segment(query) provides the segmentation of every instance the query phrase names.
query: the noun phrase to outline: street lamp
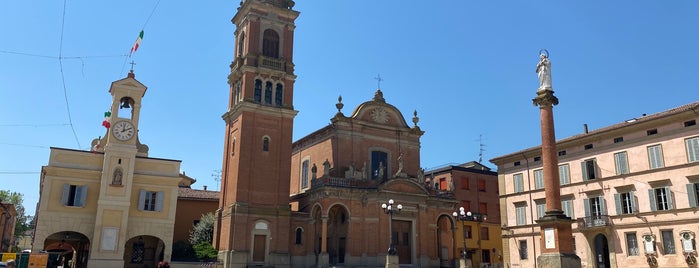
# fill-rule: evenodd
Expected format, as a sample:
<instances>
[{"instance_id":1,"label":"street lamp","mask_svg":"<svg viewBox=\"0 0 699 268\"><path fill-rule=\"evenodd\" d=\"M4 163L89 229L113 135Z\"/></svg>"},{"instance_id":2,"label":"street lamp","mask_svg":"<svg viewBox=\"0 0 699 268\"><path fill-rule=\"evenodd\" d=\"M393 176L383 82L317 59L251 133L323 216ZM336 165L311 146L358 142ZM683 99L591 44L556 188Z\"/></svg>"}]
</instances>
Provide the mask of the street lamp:
<instances>
[{"instance_id":1,"label":"street lamp","mask_svg":"<svg viewBox=\"0 0 699 268\"><path fill-rule=\"evenodd\" d=\"M394 203L394 199L390 199L387 204L385 203L381 205L382 208L387 215L388 213L389 219L389 223L388 221L389 229L389 245L388 254L391 255L396 255L396 251L395 246L393 243L392 230L392 217L394 213L396 214L400 212L402 209L402 205L400 204L399 203L396 207L397 211L393 207Z\"/></svg>"},{"instance_id":2,"label":"street lamp","mask_svg":"<svg viewBox=\"0 0 699 268\"><path fill-rule=\"evenodd\" d=\"M465 261L467 252L466 251L466 241L465 230L465 226L464 222L467 220L471 219L472 214L470 211L466 212L464 208L460 207L458 212L453 212L452 215L459 221L461 221L462 225L462 234L463 242L462 257Z\"/></svg>"}]
</instances>

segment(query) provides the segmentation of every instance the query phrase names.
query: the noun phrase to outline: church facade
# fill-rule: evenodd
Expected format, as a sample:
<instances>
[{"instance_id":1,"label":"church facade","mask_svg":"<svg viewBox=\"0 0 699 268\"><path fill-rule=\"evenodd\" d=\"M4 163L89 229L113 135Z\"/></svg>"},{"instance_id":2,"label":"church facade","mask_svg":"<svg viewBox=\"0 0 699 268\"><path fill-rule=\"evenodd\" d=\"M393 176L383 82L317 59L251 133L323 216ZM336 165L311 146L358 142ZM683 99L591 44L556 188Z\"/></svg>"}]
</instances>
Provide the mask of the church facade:
<instances>
[{"instance_id":1,"label":"church facade","mask_svg":"<svg viewBox=\"0 0 699 268\"><path fill-rule=\"evenodd\" d=\"M279 0L248 0L242 2L232 21L236 27L235 55L228 78L230 93L228 109L222 117L226 124L219 209L217 210L213 245L219 252L219 260L224 267L329 267L333 266L360 267L384 266L389 258L401 265L416 267L453 267L461 256L462 239L457 237L460 226L452 215L462 205L463 198L454 198L454 183L450 180L442 187L432 186L420 165L420 138L424 133L418 126L419 119L415 110L409 123L398 109L386 101L380 88L348 115L344 115L342 99L338 99L336 115L329 115L330 124L292 143L293 119L297 112L293 105L294 81L293 44L295 21L300 12L293 10L293 1ZM496 174L473 169L473 173L496 182ZM381 206L393 202L391 215ZM471 172L467 167L463 174ZM471 248L469 254L477 252Z\"/></svg>"}]
</instances>

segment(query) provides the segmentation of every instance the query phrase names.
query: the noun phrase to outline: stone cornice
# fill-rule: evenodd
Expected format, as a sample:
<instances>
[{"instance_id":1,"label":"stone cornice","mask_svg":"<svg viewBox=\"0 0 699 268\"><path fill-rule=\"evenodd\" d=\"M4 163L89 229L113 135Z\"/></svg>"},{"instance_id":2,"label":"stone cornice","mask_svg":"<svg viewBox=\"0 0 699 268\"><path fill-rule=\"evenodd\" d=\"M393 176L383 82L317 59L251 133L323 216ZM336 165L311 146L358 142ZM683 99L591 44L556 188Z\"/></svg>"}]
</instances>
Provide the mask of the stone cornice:
<instances>
[{"instance_id":1,"label":"stone cornice","mask_svg":"<svg viewBox=\"0 0 699 268\"><path fill-rule=\"evenodd\" d=\"M252 112L265 115L272 116L280 116L280 117L293 119L298 112L298 111L285 107L268 106L247 101L243 101L235 106L227 112L222 115L222 119L226 122L230 122L235 119L239 117L243 112Z\"/></svg>"}]
</instances>

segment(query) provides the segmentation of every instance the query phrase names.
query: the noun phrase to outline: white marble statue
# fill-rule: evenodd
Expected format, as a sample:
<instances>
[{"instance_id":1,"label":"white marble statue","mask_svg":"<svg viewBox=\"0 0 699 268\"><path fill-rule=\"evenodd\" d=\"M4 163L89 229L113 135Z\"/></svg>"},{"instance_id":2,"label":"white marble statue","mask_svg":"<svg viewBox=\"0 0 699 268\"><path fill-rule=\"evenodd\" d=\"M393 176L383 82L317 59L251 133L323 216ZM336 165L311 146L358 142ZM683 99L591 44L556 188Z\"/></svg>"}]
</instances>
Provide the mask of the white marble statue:
<instances>
[{"instance_id":1,"label":"white marble statue","mask_svg":"<svg viewBox=\"0 0 699 268\"><path fill-rule=\"evenodd\" d=\"M540 54L540 60L536 67L536 71L538 75L540 86L538 90L552 89L551 74L551 66L550 62L548 58L548 53L543 50Z\"/></svg>"}]
</instances>

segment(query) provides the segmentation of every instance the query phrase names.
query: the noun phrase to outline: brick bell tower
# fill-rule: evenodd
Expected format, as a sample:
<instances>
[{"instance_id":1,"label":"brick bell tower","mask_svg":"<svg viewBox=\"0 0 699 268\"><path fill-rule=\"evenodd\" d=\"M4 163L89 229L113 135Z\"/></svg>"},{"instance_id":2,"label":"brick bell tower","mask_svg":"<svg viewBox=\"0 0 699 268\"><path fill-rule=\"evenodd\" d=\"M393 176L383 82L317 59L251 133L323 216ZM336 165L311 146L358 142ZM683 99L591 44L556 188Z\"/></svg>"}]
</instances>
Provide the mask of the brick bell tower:
<instances>
[{"instance_id":1,"label":"brick bell tower","mask_svg":"<svg viewBox=\"0 0 699 268\"><path fill-rule=\"evenodd\" d=\"M228 110L222 117L226 124L221 186L222 190L214 233L214 245L219 251L219 260L224 262L224 267L269 266L288 267L290 260L288 247L290 224L289 192L293 119L297 113L293 108L293 88L295 80L293 58L293 38L296 19L300 13L292 9L294 2L290 0L243 0L232 20L236 27L235 56L228 79L230 94Z\"/></svg>"}]
</instances>

